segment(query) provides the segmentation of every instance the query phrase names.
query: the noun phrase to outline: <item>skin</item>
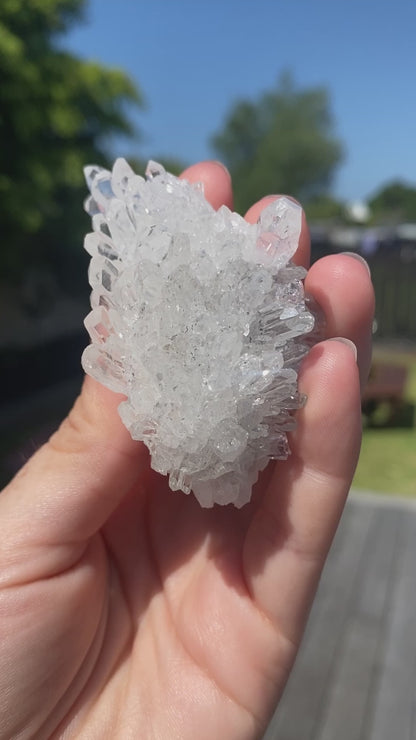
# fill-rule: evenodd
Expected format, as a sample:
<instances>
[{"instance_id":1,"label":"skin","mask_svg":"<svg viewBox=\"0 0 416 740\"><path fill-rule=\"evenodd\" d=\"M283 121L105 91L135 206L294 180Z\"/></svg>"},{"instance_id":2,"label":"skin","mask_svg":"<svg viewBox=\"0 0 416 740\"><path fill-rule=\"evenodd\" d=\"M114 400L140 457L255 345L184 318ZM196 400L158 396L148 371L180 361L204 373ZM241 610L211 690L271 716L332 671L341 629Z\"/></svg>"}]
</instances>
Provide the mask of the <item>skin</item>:
<instances>
[{"instance_id":1,"label":"skin","mask_svg":"<svg viewBox=\"0 0 416 740\"><path fill-rule=\"evenodd\" d=\"M293 663L322 569L348 493L360 447L360 380L368 375L373 296L368 270L359 260L346 256L329 256L316 263L306 277L306 289L318 299L327 317L327 337L344 337L351 341L325 341L314 347L302 365L300 387L309 399L298 415L298 428L291 438L290 460L269 465L256 486L252 502L241 510L229 506L203 510L191 496L169 492L165 478L151 471L146 447L132 440L116 413L121 398L87 378L71 413L51 439L33 456L0 496L0 738L98 738L241 739L261 737L284 687ZM205 162L188 169L182 177L205 182L206 196L215 207L232 204L231 178L219 163ZM296 261L309 263L309 234L305 222ZM270 197L253 206L246 217L254 222Z\"/></svg>"}]
</instances>

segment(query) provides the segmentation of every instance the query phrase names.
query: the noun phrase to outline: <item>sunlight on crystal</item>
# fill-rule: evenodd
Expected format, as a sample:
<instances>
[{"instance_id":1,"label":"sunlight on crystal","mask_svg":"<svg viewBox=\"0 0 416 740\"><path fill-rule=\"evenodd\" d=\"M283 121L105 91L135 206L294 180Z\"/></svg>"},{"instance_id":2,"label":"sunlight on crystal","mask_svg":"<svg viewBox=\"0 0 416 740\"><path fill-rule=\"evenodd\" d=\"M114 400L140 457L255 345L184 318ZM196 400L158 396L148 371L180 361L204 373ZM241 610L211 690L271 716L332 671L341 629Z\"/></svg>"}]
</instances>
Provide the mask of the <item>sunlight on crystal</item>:
<instances>
[{"instance_id":1,"label":"sunlight on crystal","mask_svg":"<svg viewBox=\"0 0 416 740\"><path fill-rule=\"evenodd\" d=\"M91 258L89 272L92 310L84 322L92 340L82 356L84 370L113 391L124 393L128 399L119 406L120 416L134 439L144 441L151 454L153 469L168 476L172 490L192 491L202 506L233 503L239 507L249 501L253 484L270 459L285 459L289 453L286 433L295 427L293 412L304 403L297 390L297 375L300 363L309 348L315 318L306 306L302 281L306 271L290 262L298 244L302 212L298 205L283 197L264 209L258 224L252 225L223 205L216 213L204 198L203 189L166 173L162 166L150 161L145 179L135 174L125 160L117 159L111 172L94 165L84 169L91 195L84 206L92 218L93 233L86 236L85 247Z\"/></svg>"}]
</instances>

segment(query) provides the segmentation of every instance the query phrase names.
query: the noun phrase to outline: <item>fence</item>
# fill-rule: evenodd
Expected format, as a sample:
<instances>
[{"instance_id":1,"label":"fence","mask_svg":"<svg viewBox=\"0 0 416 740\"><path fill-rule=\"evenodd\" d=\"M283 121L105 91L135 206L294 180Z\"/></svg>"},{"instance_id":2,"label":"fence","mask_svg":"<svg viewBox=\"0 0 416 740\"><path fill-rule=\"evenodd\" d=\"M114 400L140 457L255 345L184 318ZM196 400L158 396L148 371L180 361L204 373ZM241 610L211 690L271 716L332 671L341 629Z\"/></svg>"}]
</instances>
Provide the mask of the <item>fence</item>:
<instances>
[{"instance_id":1,"label":"fence","mask_svg":"<svg viewBox=\"0 0 416 740\"><path fill-rule=\"evenodd\" d=\"M412 341L416 341L416 261L412 260L408 262L403 261L400 257L377 255L369 260L376 297L376 337L386 339L400 339Z\"/></svg>"},{"instance_id":2,"label":"fence","mask_svg":"<svg viewBox=\"0 0 416 740\"><path fill-rule=\"evenodd\" d=\"M381 250L367 260L370 266L376 297L375 334L376 338L388 340L401 340L416 342L416 245L412 244L407 249L397 245L398 249ZM335 253L327 241L313 240L312 245L312 262L326 255Z\"/></svg>"}]
</instances>

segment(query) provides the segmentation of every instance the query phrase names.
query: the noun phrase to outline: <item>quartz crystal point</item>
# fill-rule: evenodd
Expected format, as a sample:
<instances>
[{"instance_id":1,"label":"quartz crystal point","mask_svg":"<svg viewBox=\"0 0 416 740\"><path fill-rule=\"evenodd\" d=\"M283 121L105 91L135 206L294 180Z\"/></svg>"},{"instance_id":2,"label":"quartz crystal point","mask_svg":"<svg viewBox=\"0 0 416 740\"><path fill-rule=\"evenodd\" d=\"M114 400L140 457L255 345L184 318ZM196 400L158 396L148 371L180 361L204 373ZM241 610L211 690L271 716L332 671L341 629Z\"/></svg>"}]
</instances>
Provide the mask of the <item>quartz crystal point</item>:
<instances>
[{"instance_id":1,"label":"quartz crystal point","mask_svg":"<svg viewBox=\"0 0 416 740\"><path fill-rule=\"evenodd\" d=\"M309 348L315 320L305 301L302 279L306 271L290 262L298 244L301 225L301 208L289 199L280 198L264 210L258 223L253 226L224 206L216 212L205 199L202 187L176 178L152 161L148 165L145 179L136 175L124 159L117 159L111 172L94 165L84 169L91 194L85 208L92 217L93 233L86 235L85 248L91 256L89 271L92 310L84 322L92 340L81 358L84 370L107 387L126 396L118 411L133 438L145 442L150 452L153 469L169 476L170 489L193 493L203 507L233 502L238 508L249 501L253 484L270 459L285 459L289 453L287 433L295 427L294 411L304 403L296 388L299 364Z\"/></svg>"}]
</instances>

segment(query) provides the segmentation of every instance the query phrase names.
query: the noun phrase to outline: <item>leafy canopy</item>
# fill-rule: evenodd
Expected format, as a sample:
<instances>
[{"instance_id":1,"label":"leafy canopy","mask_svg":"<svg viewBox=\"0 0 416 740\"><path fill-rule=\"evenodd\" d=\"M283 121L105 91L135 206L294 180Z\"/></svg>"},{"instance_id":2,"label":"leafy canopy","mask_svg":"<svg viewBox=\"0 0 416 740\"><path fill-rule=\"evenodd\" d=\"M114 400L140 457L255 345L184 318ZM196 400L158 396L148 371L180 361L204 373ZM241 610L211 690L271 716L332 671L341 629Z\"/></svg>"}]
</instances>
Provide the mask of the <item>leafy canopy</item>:
<instances>
[{"instance_id":1,"label":"leafy canopy","mask_svg":"<svg viewBox=\"0 0 416 740\"><path fill-rule=\"evenodd\" d=\"M416 222L416 188L400 181L393 181L386 184L376 192L374 196L369 201L369 205L372 212L373 218L376 222L389 222L412 221Z\"/></svg>"},{"instance_id":2,"label":"leafy canopy","mask_svg":"<svg viewBox=\"0 0 416 740\"><path fill-rule=\"evenodd\" d=\"M266 193L288 193L302 200L325 193L329 186L336 167L342 160L342 147L338 139L333 134L328 92L323 88L300 90L296 89L290 73L283 73L275 89L262 95L258 101L242 101L235 104L228 115L222 130L213 137L212 142L215 151L229 167L234 183L237 209L244 211L256 200Z\"/></svg>"},{"instance_id":3,"label":"leafy canopy","mask_svg":"<svg viewBox=\"0 0 416 740\"><path fill-rule=\"evenodd\" d=\"M15 277L31 265L49 264L63 280L72 281L77 274L77 254L81 253L82 234L86 227L81 205L85 192L81 167L88 162L106 163L105 151L109 136L116 134L132 135L133 130L125 111L126 104L142 105L141 94L124 72L80 59L59 47L60 36L75 22L82 20L85 7L85 0L0 0L0 136L2 143L0 151L0 221L7 250L3 264L7 277Z\"/></svg>"}]
</instances>

